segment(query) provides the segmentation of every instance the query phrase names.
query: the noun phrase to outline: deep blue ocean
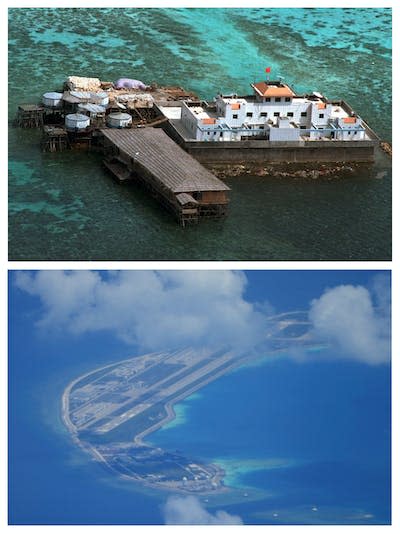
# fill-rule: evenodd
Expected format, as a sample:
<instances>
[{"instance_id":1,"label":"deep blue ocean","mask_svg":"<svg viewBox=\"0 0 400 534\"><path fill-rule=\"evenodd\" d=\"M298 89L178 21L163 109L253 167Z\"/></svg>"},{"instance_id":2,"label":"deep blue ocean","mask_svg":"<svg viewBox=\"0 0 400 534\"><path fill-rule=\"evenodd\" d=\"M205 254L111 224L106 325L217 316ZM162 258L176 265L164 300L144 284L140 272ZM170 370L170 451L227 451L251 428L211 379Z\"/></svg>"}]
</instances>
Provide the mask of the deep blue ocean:
<instances>
[{"instance_id":1,"label":"deep blue ocean","mask_svg":"<svg viewBox=\"0 0 400 534\"><path fill-rule=\"evenodd\" d=\"M249 94L251 83L264 77L265 67L271 66L273 76L281 76L300 93L318 90L330 98L344 98L366 120L382 139L391 141L391 9L36 9L9 9L9 121L13 120L19 103L36 103L45 92L59 89L69 75L95 76L111 82L123 76L166 85L180 85L209 100L219 92ZM14 260L391 260L391 160L379 153L375 165L360 167L351 176L342 172L318 180L252 176L225 178L231 189L229 215L224 221L209 221L184 230L145 192L134 183L122 187L113 182L103 167L100 153L73 152L42 154L39 149L40 132L9 128L9 259Z\"/></svg>"},{"instance_id":2,"label":"deep blue ocean","mask_svg":"<svg viewBox=\"0 0 400 534\"><path fill-rule=\"evenodd\" d=\"M148 437L151 443L172 450L178 450L199 459L214 461L222 465L227 472L226 483L236 489L224 495L210 497L206 505L211 512L220 509L241 517L245 524L331 523L336 524L389 524L390 517L390 365L370 366L343 360L326 358L322 350L313 361L300 363L285 356L266 356L253 365L240 368L208 385L176 407L178 418L167 426ZM10 295L9 422L9 465L10 475L9 522L15 524L156 524L164 522L161 508L168 494L146 489L115 477L74 445L60 418L62 391L72 379L105 363L121 360L137 353L105 333L81 337L48 335L34 329L38 306L37 299L25 296L11 287ZM308 272L305 278L294 274L281 304L286 310L289 302L307 303L310 297L305 288L314 277L316 294L325 277ZM254 273L253 281L262 278L261 273Z\"/></svg>"}]
</instances>

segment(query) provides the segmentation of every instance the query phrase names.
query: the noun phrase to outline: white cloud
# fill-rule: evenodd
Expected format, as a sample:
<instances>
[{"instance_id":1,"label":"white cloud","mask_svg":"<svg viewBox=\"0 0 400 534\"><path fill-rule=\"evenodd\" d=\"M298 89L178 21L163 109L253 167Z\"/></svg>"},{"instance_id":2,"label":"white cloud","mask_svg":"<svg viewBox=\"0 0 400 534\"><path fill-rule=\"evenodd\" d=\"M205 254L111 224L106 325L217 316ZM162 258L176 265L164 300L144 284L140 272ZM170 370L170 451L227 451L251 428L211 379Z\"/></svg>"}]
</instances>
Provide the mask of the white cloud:
<instances>
[{"instance_id":1,"label":"white cloud","mask_svg":"<svg viewBox=\"0 0 400 534\"><path fill-rule=\"evenodd\" d=\"M47 331L56 329L77 335L92 332L109 331L127 343L137 345L140 350L164 350L183 346L232 347L239 352L255 349L261 354L268 349L267 329L272 328L266 319L272 312L271 305L246 302L244 295L248 279L242 272L224 271L114 271L103 274L93 271L47 271L17 272L16 284L20 289L40 298L42 305L38 326ZM338 358L348 357L371 365L390 361L390 278L382 273L373 279L369 290L361 286L344 285L328 289L310 304L309 316L315 341L329 342ZM300 361L306 361L312 358L323 357L324 353L309 353L291 343L290 355Z\"/></svg>"},{"instance_id":2,"label":"white cloud","mask_svg":"<svg viewBox=\"0 0 400 534\"><path fill-rule=\"evenodd\" d=\"M243 523L239 516L231 515L222 510L218 510L213 514L207 511L197 498L193 496L185 497L169 497L163 508L165 524L170 525L242 525Z\"/></svg>"},{"instance_id":3,"label":"white cloud","mask_svg":"<svg viewBox=\"0 0 400 534\"><path fill-rule=\"evenodd\" d=\"M390 325L388 305L387 280L378 279L375 286L375 297L378 293L380 298L375 298L379 306L374 306L372 294L364 287L360 286L344 285L329 289L318 299L312 301L309 314L315 336L319 339L329 341L338 352L338 356L342 355L369 364L378 364L390 361Z\"/></svg>"},{"instance_id":4,"label":"white cloud","mask_svg":"<svg viewBox=\"0 0 400 534\"><path fill-rule=\"evenodd\" d=\"M102 277L99 272L85 271L39 271L34 273L21 272L17 274L16 283L18 287L40 298L43 305L42 315L37 325L45 329L56 328L76 334L106 330L113 332L127 343L137 344L144 349L154 350L186 345L233 346L239 350L250 349L265 339L265 320L263 314L257 311L253 305L245 301L243 296L247 281L244 273L228 271L118 271Z\"/></svg>"}]
</instances>

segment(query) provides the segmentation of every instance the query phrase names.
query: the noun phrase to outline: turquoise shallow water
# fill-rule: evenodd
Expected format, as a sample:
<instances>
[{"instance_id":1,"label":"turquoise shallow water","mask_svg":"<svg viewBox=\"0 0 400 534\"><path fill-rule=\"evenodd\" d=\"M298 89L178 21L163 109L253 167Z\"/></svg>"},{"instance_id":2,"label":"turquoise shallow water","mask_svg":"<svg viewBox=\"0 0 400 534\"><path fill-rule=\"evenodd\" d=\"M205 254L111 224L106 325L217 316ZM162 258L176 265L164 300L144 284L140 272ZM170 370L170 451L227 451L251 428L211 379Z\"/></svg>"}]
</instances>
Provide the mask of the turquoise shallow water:
<instances>
[{"instance_id":1,"label":"turquoise shallow water","mask_svg":"<svg viewBox=\"0 0 400 534\"><path fill-rule=\"evenodd\" d=\"M226 483L235 488L240 488L241 492L218 499L210 498L209 503L214 505L236 499L235 512L244 517L246 523L289 524L295 523L358 524L385 523L390 521L389 497L390 491L390 448L388 438L390 431L390 369L369 367L348 362L322 361L309 364L296 364L281 357L266 357L258 367L244 367L204 387L199 394L189 398L177 406L178 419L170 425L148 437L153 444L170 450L182 446L185 452L216 462L227 472Z\"/></svg>"},{"instance_id":2,"label":"turquoise shallow water","mask_svg":"<svg viewBox=\"0 0 400 534\"><path fill-rule=\"evenodd\" d=\"M10 9L9 17L9 119L13 119L18 102L36 102L45 91L57 89L69 74L96 76L108 81L127 76L174 85L179 84L207 99L220 91L247 93L251 82L263 76L265 66L271 65L273 74L281 75L299 91L320 90L330 97L344 97L384 139L391 140L391 12L387 9L80 9ZM252 177L226 179L232 190L229 217L223 222L206 222L197 227L183 230L145 193L133 184L123 188L114 184L102 167L100 155L83 153L41 154L38 148L40 134L11 128L9 135L10 259L88 260L182 259L235 260L389 259L391 254L391 166L387 158L379 157L375 165L360 169L350 177L339 174L330 180L298 180Z\"/></svg>"}]
</instances>

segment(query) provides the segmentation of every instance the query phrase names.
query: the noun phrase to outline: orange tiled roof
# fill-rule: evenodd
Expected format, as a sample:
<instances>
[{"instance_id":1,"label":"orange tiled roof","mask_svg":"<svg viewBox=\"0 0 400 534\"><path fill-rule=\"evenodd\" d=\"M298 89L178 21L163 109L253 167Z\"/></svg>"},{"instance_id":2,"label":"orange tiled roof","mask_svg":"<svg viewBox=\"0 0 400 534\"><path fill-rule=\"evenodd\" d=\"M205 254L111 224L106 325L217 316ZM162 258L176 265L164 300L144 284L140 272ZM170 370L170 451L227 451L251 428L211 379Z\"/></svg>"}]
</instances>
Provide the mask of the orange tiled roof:
<instances>
[{"instance_id":1,"label":"orange tiled roof","mask_svg":"<svg viewBox=\"0 0 400 534\"><path fill-rule=\"evenodd\" d=\"M240 108L240 103L232 103L231 105L231 109L234 110L239 110Z\"/></svg>"},{"instance_id":2,"label":"orange tiled roof","mask_svg":"<svg viewBox=\"0 0 400 534\"><path fill-rule=\"evenodd\" d=\"M356 117L345 117L343 121L345 122L343 123L356 123Z\"/></svg>"},{"instance_id":3,"label":"orange tiled roof","mask_svg":"<svg viewBox=\"0 0 400 534\"><path fill-rule=\"evenodd\" d=\"M326 109L326 103L321 102L319 103L318 104L318 109Z\"/></svg>"},{"instance_id":4,"label":"orange tiled roof","mask_svg":"<svg viewBox=\"0 0 400 534\"><path fill-rule=\"evenodd\" d=\"M207 124L209 125L214 124L216 123L216 119L214 118L205 118L203 119L202 120L202 124Z\"/></svg>"},{"instance_id":5,"label":"orange tiled roof","mask_svg":"<svg viewBox=\"0 0 400 534\"><path fill-rule=\"evenodd\" d=\"M252 85L254 89L260 96L267 97L292 97L296 94L286 85L279 87L275 85L270 85L265 82L260 82Z\"/></svg>"}]
</instances>

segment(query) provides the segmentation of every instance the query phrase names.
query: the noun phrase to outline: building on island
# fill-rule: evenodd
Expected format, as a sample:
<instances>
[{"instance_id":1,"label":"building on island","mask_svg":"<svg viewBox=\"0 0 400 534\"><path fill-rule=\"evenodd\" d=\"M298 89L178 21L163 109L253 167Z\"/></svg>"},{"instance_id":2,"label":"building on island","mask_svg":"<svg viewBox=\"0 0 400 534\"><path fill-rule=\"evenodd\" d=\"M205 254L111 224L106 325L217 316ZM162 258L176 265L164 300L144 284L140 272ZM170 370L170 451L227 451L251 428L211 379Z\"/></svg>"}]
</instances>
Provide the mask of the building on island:
<instances>
[{"instance_id":1,"label":"building on island","mask_svg":"<svg viewBox=\"0 0 400 534\"><path fill-rule=\"evenodd\" d=\"M210 103L200 100L198 96L179 87L148 86L137 80L124 79L123 87L119 82L103 82L99 79L70 76L65 84L62 92L48 92L43 95L41 104L22 104L18 106L17 125L24 128L43 128L42 150L53 152L73 148L93 147L104 152L104 165L120 183L135 180L142 183L159 202L172 211L182 225L197 222L202 218L221 218L227 213L229 187L210 172L218 167L235 164L252 169L270 163L373 162L380 139L345 100L329 100L318 92L300 95L282 81L263 81L251 84L253 94L245 96L219 94ZM128 80L132 87L125 87Z\"/></svg>"},{"instance_id":2,"label":"building on island","mask_svg":"<svg viewBox=\"0 0 400 534\"><path fill-rule=\"evenodd\" d=\"M237 141L249 139L261 139L278 142L307 140L311 141L324 140L356 141L369 139L361 118L343 102L328 101L324 96L317 92L304 96L298 96L290 86L279 81L265 81L252 84L253 94L249 96L225 95L220 94L215 98L213 103L185 101L181 103L181 126L186 133L186 138L198 141Z\"/></svg>"}]
</instances>

